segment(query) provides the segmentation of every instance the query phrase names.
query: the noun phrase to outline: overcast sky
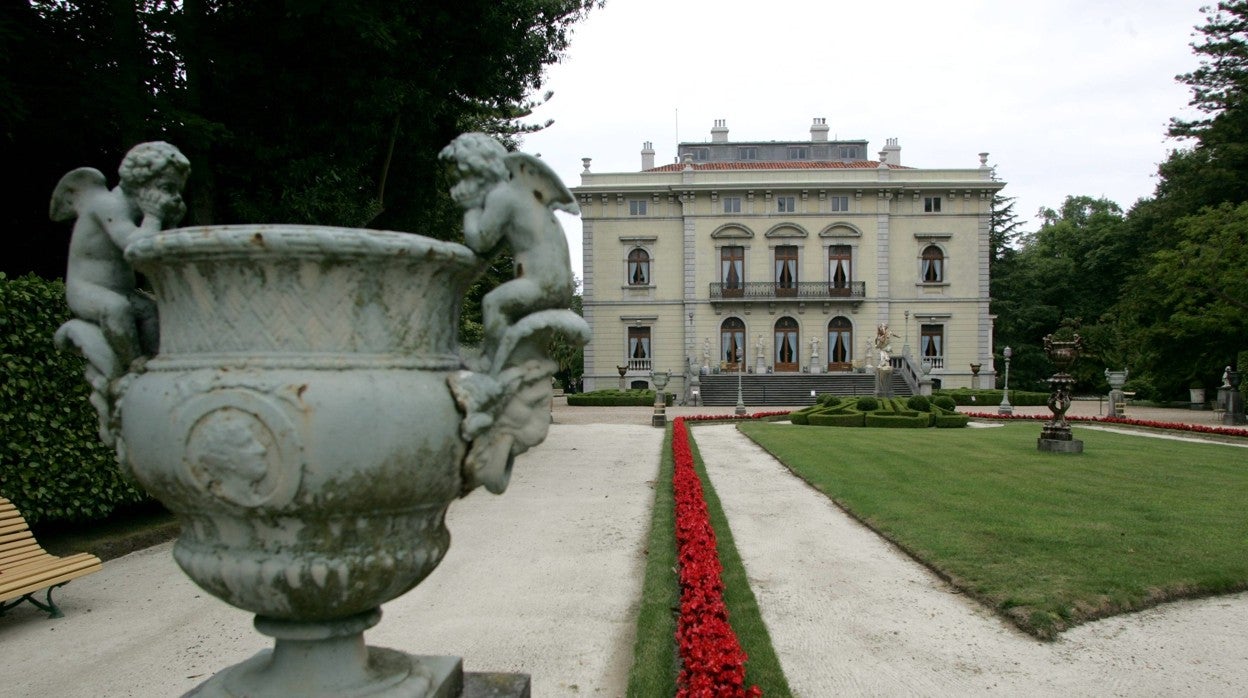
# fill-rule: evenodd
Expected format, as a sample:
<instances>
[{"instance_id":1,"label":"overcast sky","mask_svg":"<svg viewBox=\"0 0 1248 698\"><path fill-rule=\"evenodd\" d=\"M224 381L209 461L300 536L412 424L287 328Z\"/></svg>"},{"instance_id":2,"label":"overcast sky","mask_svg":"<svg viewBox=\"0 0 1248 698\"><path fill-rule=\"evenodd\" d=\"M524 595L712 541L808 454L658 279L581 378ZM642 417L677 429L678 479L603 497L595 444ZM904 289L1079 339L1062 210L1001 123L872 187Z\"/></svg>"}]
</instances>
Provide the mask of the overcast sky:
<instances>
[{"instance_id":1,"label":"overcast sky","mask_svg":"<svg viewBox=\"0 0 1248 698\"><path fill-rule=\"evenodd\" d=\"M580 184L581 157L591 157L593 172L638 172L643 141L653 141L657 164L674 162L677 142L709 140L714 120L726 119L730 140L807 140L813 117L826 117L833 138L867 139L873 160L887 138L898 137L903 165L918 167L978 167L978 153L986 150L1028 231L1039 227L1034 214L1042 207L1058 208L1067 195L1105 196L1126 208L1154 191L1156 167L1179 143L1164 137L1169 118L1190 114L1190 90L1173 78L1199 65L1190 47L1206 0L1038 0L1006 3L983 0L878 0L874 2L830 2L826 0L612 0L575 27L565 60L549 68L545 87L556 95L532 115L534 123L554 119L554 126L524 139L521 150L540 154L571 188ZM577 276L582 277L579 220L564 218Z\"/></svg>"}]
</instances>

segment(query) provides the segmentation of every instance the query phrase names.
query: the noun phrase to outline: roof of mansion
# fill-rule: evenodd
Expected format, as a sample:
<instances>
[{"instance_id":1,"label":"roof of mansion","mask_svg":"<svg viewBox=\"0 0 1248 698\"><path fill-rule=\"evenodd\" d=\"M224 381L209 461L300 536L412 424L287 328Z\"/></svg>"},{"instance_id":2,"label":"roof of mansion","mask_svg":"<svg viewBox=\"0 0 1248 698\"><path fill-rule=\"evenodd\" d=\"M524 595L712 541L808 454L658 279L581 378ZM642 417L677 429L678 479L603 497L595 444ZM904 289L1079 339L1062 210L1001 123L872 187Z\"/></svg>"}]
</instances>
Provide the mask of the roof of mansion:
<instances>
[{"instance_id":1,"label":"roof of mansion","mask_svg":"<svg viewBox=\"0 0 1248 698\"><path fill-rule=\"evenodd\" d=\"M879 161L859 160L861 161L769 161L727 162L704 162L674 163L644 170L642 172L680 172L687 168L697 171L736 170L811 170L834 169L879 169ZM914 169L910 167L897 165L887 165L887 169Z\"/></svg>"}]
</instances>

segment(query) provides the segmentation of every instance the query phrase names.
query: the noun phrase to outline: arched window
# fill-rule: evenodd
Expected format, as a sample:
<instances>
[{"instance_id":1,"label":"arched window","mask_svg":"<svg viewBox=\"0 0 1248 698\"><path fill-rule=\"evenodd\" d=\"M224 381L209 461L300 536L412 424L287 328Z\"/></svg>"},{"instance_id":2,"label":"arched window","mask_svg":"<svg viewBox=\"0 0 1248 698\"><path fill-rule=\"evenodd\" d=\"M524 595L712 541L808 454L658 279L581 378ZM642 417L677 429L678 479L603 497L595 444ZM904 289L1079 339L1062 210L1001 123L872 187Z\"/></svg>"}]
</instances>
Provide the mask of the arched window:
<instances>
[{"instance_id":1,"label":"arched window","mask_svg":"<svg viewBox=\"0 0 1248 698\"><path fill-rule=\"evenodd\" d=\"M632 250L628 256L627 275L628 273L627 283L631 286L646 286L650 284L650 256L645 250L638 248Z\"/></svg>"},{"instance_id":2,"label":"arched window","mask_svg":"<svg viewBox=\"0 0 1248 698\"><path fill-rule=\"evenodd\" d=\"M852 369L852 356L853 338L852 322L841 315L832 319L828 325L828 371Z\"/></svg>"},{"instance_id":3,"label":"arched window","mask_svg":"<svg viewBox=\"0 0 1248 698\"><path fill-rule=\"evenodd\" d=\"M944 264L945 260L942 251L935 245L930 245L923 250L921 258L921 281L924 283L939 283L945 281L944 268Z\"/></svg>"},{"instance_id":4,"label":"arched window","mask_svg":"<svg viewBox=\"0 0 1248 698\"><path fill-rule=\"evenodd\" d=\"M774 370L778 372L795 372L799 370L800 353L799 346L799 326L796 320L790 317L782 317L775 323L774 332Z\"/></svg>"},{"instance_id":5,"label":"arched window","mask_svg":"<svg viewBox=\"0 0 1248 698\"><path fill-rule=\"evenodd\" d=\"M745 357L745 323L738 318L731 317L724 320L721 324L721 364L733 371L742 370Z\"/></svg>"}]
</instances>

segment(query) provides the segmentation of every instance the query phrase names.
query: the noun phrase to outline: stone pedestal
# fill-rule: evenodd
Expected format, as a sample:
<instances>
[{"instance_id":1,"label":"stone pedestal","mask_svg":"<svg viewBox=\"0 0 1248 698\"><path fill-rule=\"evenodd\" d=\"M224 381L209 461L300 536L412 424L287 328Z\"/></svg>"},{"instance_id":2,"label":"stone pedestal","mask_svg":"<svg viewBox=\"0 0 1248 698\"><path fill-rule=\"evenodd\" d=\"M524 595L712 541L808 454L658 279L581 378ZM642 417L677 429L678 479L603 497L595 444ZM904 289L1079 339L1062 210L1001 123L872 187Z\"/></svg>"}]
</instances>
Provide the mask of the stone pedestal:
<instances>
[{"instance_id":1,"label":"stone pedestal","mask_svg":"<svg viewBox=\"0 0 1248 698\"><path fill-rule=\"evenodd\" d=\"M1041 438L1037 439L1037 444L1038 450L1046 452L1063 453L1083 453L1083 441L1072 439L1066 440Z\"/></svg>"},{"instance_id":2,"label":"stone pedestal","mask_svg":"<svg viewBox=\"0 0 1248 698\"><path fill-rule=\"evenodd\" d=\"M1227 387L1219 388L1218 401L1219 405L1223 411L1222 416L1222 425L1241 425L1248 424L1248 419L1245 414L1245 407L1243 395L1238 389Z\"/></svg>"},{"instance_id":3,"label":"stone pedestal","mask_svg":"<svg viewBox=\"0 0 1248 698\"><path fill-rule=\"evenodd\" d=\"M875 377L875 395L878 397L887 398L892 397L892 370L890 366L881 366L876 368Z\"/></svg>"},{"instance_id":4,"label":"stone pedestal","mask_svg":"<svg viewBox=\"0 0 1248 698\"><path fill-rule=\"evenodd\" d=\"M927 376L922 376L919 381L919 395L931 396L933 392L933 382L931 378Z\"/></svg>"},{"instance_id":5,"label":"stone pedestal","mask_svg":"<svg viewBox=\"0 0 1248 698\"><path fill-rule=\"evenodd\" d=\"M1117 389L1109 391L1108 400L1107 416L1112 417L1123 417L1125 413L1124 405L1126 397L1124 391Z\"/></svg>"}]
</instances>

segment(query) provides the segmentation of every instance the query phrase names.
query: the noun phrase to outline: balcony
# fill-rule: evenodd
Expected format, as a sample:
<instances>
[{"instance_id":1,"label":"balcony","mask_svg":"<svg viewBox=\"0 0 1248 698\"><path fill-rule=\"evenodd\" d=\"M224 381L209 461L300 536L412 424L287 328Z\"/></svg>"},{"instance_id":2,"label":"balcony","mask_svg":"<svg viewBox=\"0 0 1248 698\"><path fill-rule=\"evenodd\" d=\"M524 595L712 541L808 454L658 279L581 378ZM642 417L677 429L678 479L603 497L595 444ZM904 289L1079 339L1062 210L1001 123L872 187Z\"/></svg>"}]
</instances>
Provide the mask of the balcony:
<instances>
[{"instance_id":1,"label":"balcony","mask_svg":"<svg viewBox=\"0 0 1248 698\"><path fill-rule=\"evenodd\" d=\"M866 297L865 281L856 281L844 286L834 286L826 282L801 282L790 284L780 284L773 282L747 282L730 285L722 282L714 282L710 284L710 298L712 302L731 301L760 302L791 301L847 302L859 305Z\"/></svg>"}]
</instances>

